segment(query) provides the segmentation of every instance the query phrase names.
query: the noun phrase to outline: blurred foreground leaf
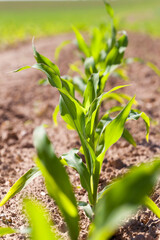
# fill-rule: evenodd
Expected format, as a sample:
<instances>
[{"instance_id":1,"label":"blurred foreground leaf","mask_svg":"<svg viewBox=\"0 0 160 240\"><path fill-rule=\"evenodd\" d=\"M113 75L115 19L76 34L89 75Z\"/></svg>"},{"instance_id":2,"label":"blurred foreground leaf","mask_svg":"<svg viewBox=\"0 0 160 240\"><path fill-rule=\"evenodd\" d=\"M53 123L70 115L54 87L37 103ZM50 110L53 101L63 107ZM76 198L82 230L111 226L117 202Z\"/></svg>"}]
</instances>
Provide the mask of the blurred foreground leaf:
<instances>
[{"instance_id":1,"label":"blurred foreground leaf","mask_svg":"<svg viewBox=\"0 0 160 240\"><path fill-rule=\"evenodd\" d=\"M52 145L47 136L43 127L39 127L35 129L33 137L34 139L34 144L37 151L38 157L36 160L36 162L42 173L45 179L46 186L48 191L50 195L56 202L63 215L68 226L69 232L71 239L75 239L74 240L78 238L79 230L79 226L78 222L79 220L76 200L73 192L72 187L67 174L64 167L61 163L60 161L55 154Z\"/></svg>"},{"instance_id":2,"label":"blurred foreground leaf","mask_svg":"<svg viewBox=\"0 0 160 240\"><path fill-rule=\"evenodd\" d=\"M124 223L124 220L130 216L130 215L136 211L139 204L143 204L147 194L149 194L153 187L160 173L160 160L158 159L151 163L143 164L139 167L135 167L128 173L123 177L114 183L102 193L101 197L97 204L95 212L95 218L93 224L92 222L91 229L89 239L92 240L105 240L110 238L118 227Z\"/></svg>"},{"instance_id":3,"label":"blurred foreground leaf","mask_svg":"<svg viewBox=\"0 0 160 240\"><path fill-rule=\"evenodd\" d=\"M25 199L24 202L25 209L27 213L31 227L31 239L34 240L57 240L61 238L57 238L51 227L51 225L48 220L49 218L48 214L46 214L46 210L36 201Z\"/></svg>"}]
</instances>

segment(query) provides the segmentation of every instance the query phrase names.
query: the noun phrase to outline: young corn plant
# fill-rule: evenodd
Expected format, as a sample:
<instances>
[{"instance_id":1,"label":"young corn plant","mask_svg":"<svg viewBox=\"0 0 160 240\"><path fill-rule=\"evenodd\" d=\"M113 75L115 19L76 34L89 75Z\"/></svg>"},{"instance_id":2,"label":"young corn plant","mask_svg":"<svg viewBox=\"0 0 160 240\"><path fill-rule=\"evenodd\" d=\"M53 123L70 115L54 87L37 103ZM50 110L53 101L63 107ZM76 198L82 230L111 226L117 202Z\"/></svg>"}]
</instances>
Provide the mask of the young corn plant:
<instances>
[{"instance_id":1,"label":"young corn plant","mask_svg":"<svg viewBox=\"0 0 160 240\"><path fill-rule=\"evenodd\" d=\"M134 140L129 132L125 127L126 121L133 120L137 120L141 117L145 121L147 131L146 138L148 141L149 131L149 119L145 113L136 111L132 109L135 98L134 96L120 112L120 109L116 107L113 109L109 109L101 118L99 115L101 105L104 99L108 98L113 93L117 90L126 86L127 85L118 86L107 92L102 91L106 76L105 74L97 73L93 73L89 79L84 93L82 102L78 101L75 96L75 89L73 84L60 76L59 68L47 58L37 52L33 45L34 54L37 64L33 65L32 67L45 73L51 86L57 89L60 95L59 104L60 114L63 119L70 127L76 131L81 142L81 149L72 149L69 153L65 154L58 158L55 156L59 163L61 162L65 165L69 166L75 169L79 174L82 187L87 191L89 204L87 203L80 203L81 206L88 210L90 214L87 213L91 219L93 218L97 201L98 188L99 178L104 157L109 147L118 141L122 135L127 140L134 145ZM34 179L40 173L39 168L35 167L30 170L16 182L1 202L0 205L1 206ZM51 156L49 155L51 146L47 151L47 145L45 151L42 151L45 142L41 141L41 146L35 144L36 148L38 151L38 157L44 159L48 159L48 163L49 165L53 164L53 171L59 176L56 166ZM65 201L60 193L59 199L62 197L61 208L63 214L68 220L68 208L64 203ZM67 191L71 192L71 187L69 183L68 184L66 179L64 184L60 181L65 193ZM76 201L74 195L67 200L69 206L75 205ZM117 117L111 118L109 113L118 111ZM52 189L54 184L56 190L57 182L51 182L47 185ZM85 161L84 163L78 154L79 150L84 156ZM26 66L15 71L20 71L31 67L30 66ZM35 135L34 139L35 143L40 136ZM76 216L76 210L69 207L73 210L73 216ZM53 195L54 197L58 196L58 189ZM50 140L46 140L46 141L50 147ZM151 209L151 203L147 206ZM154 213L157 214L156 210Z\"/></svg>"},{"instance_id":2,"label":"young corn plant","mask_svg":"<svg viewBox=\"0 0 160 240\"><path fill-rule=\"evenodd\" d=\"M144 205L147 200L148 203L148 197L145 197L150 193L158 178L160 173L160 159L156 159L150 163L140 165L142 166L132 168L127 174L120 179L117 180L100 193L96 204L94 219L90 226L88 237L87 240L106 240L113 236L118 227L125 223L125 219L133 215L140 205ZM64 206L69 216L65 219L68 227L70 230L70 239L77 240L79 235L78 215L76 202L71 200L73 196L72 190L69 184L69 189L65 190L64 186L68 189L68 176L62 164L56 156L51 143L47 137L45 130L41 127L36 129L34 136L34 143L37 149L38 155L39 157L35 160L44 177L49 194L55 199L58 206L63 213L63 208ZM50 221L45 209L41 204L34 200L25 199L24 204L25 210L29 220L30 228L22 230L9 228L9 227L4 228L0 227L0 236L3 236L7 234L19 233L23 234L28 233L31 240L63 240L53 229L53 225ZM155 211L157 210L157 206L150 202ZM53 161L56 166L55 170L53 166ZM58 193L56 197L55 191Z\"/></svg>"},{"instance_id":3,"label":"young corn plant","mask_svg":"<svg viewBox=\"0 0 160 240\"><path fill-rule=\"evenodd\" d=\"M119 67L124 63L124 59L123 59L126 48L128 44L128 40L127 35L125 31L122 31L119 35L119 39L118 37L115 23L114 12L112 8L108 2L104 0L105 7L110 18L110 25L103 24L93 29L92 34L90 39L87 43L77 28L73 27L76 37L76 45L81 53L81 59L84 66L85 73L82 73L80 69L79 69L75 63L70 65L71 70L76 72L80 75L72 78L68 76L68 78L74 85L77 91L78 91L83 95L85 89L87 84L87 82L92 73L96 73L101 72L101 75L105 73L106 77L105 83L112 72L113 73L121 77L126 80L128 79L124 69ZM62 47L69 43L69 42L64 41L58 48L56 52L55 57L57 59L59 54ZM101 87L104 88L105 84Z\"/></svg>"}]
</instances>

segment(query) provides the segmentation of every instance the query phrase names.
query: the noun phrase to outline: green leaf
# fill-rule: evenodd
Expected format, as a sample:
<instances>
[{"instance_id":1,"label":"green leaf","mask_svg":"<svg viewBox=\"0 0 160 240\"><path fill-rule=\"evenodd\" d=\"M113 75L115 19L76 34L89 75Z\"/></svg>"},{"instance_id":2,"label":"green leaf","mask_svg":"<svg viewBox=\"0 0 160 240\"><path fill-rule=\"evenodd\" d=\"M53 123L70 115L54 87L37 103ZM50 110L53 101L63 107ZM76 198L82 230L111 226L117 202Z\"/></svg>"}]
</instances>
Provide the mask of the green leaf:
<instances>
[{"instance_id":1,"label":"green leaf","mask_svg":"<svg viewBox=\"0 0 160 240\"><path fill-rule=\"evenodd\" d=\"M20 178L16 181L16 182L10 189L6 195L2 200L0 203L0 206L4 205L9 199L13 197L29 184L32 180L40 175L40 172L38 168L36 167L35 167L31 169L27 172Z\"/></svg>"},{"instance_id":2,"label":"green leaf","mask_svg":"<svg viewBox=\"0 0 160 240\"><path fill-rule=\"evenodd\" d=\"M23 70L31 68L30 66L24 66L26 67L22 67L18 69L14 70L14 72L18 72Z\"/></svg>"},{"instance_id":3,"label":"green leaf","mask_svg":"<svg viewBox=\"0 0 160 240\"><path fill-rule=\"evenodd\" d=\"M39 80L38 83L40 85L41 85L45 86L49 84L48 79L43 79L43 78Z\"/></svg>"},{"instance_id":4,"label":"green leaf","mask_svg":"<svg viewBox=\"0 0 160 240\"><path fill-rule=\"evenodd\" d=\"M51 226L51 224L48 220L49 218L49 214L46 214L46 209L43 208L41 204L34 200L25 199L24 202L25 209L31 226L31 239L34 240L57 240L61 238L57 238Z\"/></svg>"},{"instance_id":5,"label":"green leaf","mask_svg":"<svg viewBox=\"0 0 160 240\"><path fill-rule=\"evenodd\" d=\"M38 64L34 64L32 67L45 73L47 77L49 82L53 87L60 88L62 87L62 84L60 78L55 72L52 68L42 63L36 63Z\"/></svg>"},{"instance_id":6,"label":"green leaf","mask_svg":"<svg viewBox=\"0 0 160 240\"><path fill-rule=\"evenodd\" d=\"M117 65L121 63L124 55L124 53L128 44L128 38L126 32L123 32L123 34L116 43L115 45L109 53L106 58L105 62L106 66L108 66Z\"/></svg>"},{"instance_id":7,"label":"green leaf","mask_svg":"<svg viewBox=\"0 0 160 240\"><path fill-rule=\"evenodd\" d=\"M76 37L79 50L83 52L87 58L88 57L90 56L90 52L88 47L83 37L80 33L77 28L73 26L74 27L72 27L74 32L75 32Z\"/></svg>"},{"instance_id":8,"label":"green leaf","mask_svg":"<svg viewBox=\"0 0 160 240\"><path fill-rule=\"evenodd\" d=\"M88 109L93 101L97 96L97 90L98 84L100 80L99 77L99 73L95 73L97 74L92 74L88 81L87 86L84 93L84 98L83 103L84 107L88 110Z\"/></svg>"},{"instance_id":9,"label":"green leaf","mask_svg":"<svg viewBox=\"0 0 160 240\"><path fill-rule=\"evenodd\" d=\"M106 127L113 119L108 116L110 115L106 114L101 118L101 119L98 124L96 130L95 138L95 142L96 156L97 156L101 153L103 149L105 144L104 137L104 132Z\"/></svg>"},{"instance_id":10,"label":"green leaf","mask_svg":"<svg viewBox=\"0 0 160 240\"><path fill-rule=\"evenodd\" d=\"M129 78L125 69L122 69L118 68L113 74L113 76L119 77L124 80L127 81L129 81Z\"/></svg>"},{"instance_id":11,"label":"green leaf","mask_svg":"<svg viewBox=\"0 0 160 240\"><path fill-rule=\"evenodd\" d=\"M0 237L3 236L8 235L6 234L10 234L17 233L17 230L14 229L9 227L0 227Z\"/></svg>"},{"instance_id":12,"label":"green leaf","mask_svg":"<svg viewBox=\"0 0 160 240\"><path fill-rule=\"evenodd\" d=\"M91 55L93 59L96 64L99 62L102 52L101 51L106 47L106 43L104 41L104 33L99 28L95 27L93 30L91 42L90 48L91 52Z\"/></svg>"},{"instance_id":13,"label":"green leaf","mask_svg":"<svg viewBox=\"0 0 160 240\"><path fill-rule=\"evenodd\" d=\"M56 49L55 52L55 60L58 61L59 59L59 57L60 53L65 46L71 43L71 40L67 40L63 41Z\"/></svg>"},{"instance_id":14,"label":"green leaf","mask_svg":"<svg viewBox=\"0 0 160 240\"><path fill-rule=\"evenodd\" d=\"M53 115L52 113L52 118L55 125L56 126L58 126L57 117L59 110L59 105L57 105L54 110Z\"/></svg>"},{"instance_id":15,"label":"green leaf","mask_svg":"<svg viewBox=\"0 0 160 240\"><path fill-rule=\"evenodd\" d=\"M88 57L90 58L86 58L84 64L85 72L88 78L92 73L97 73L97 70L95 66L95 62L93 57Z\"/></svg>"},{"instance_id":16,"label":"green leaf","mask_svg":"<svg viewBox=\"0 0 160 240\"><path fill-rule=\"evenodd\" d=\"M69 153L61 155L63 160L64 158L67 163L67 165L73 168L79 173L80 177L81 184L84 189L88 192L88 196L91 203L92 201L92 197L90 181L90 175L87 168L86 167L82 160L77 153L80 151L76 149L72 149Z\"/></svg>"},{"instance_id":17,"label":"green leaf","mask_svg":"<svg viewBox=\"0 0 160 240\"><path fill-rule=\"evenodd\" d=\"M90 206L91 205L85 202L80 201L79 203L78 201L78 206L82 208L84 211L87 217L92 221L93 219L94 213L92 207Z\"/></svg>"},{"instance_id":18,"label":"green leaf","mask_svg":"<svg viewBox=\"0 0 160 240\"><path fill-rule=\"evenodd\" d=\"M82 78L84 79L86 76L85 75L76 64L70 64L69 66L72 71L78 73L81 77Z\"/></svg>"},{"instance_id":19,"label":"green leaf","mask_svg":"<svg viewBox=\"0 0 160 240\"><path fill-rule=\"evenodd\" d=\"M125 127L123 132L122 137L135 147L136 147L136 143L133 137L130 133Z\"/></svg>"},{"instance_id":20,"label":"green leaf","mask_svg":"<svg viewBox=\"0 0 160 240\"><path fill-rule=\"evenodd\" d=\"M65 169L55 154L52 145L47 136L43 127L38 127L34 132L33 138L34 140L34 144L37 151L38 157L36 161L45 179L46 186L48 191L50 195L56 202L64 217L68 227L70 236L74 240L78 238L79 231L78 222L79 220L76 200L74 195L70 181Z\"/></svg>"},{"instance_id":21,"label":"green leaf","mask_svg":"<svg viewBox=\"0 0 160 240\"><path fill-rule=\"evenodd\" d=\"M75 88L79 93L80 91L80 93L82 96L84 92L86 87L86 84L81 77L77 76L73 77L73 80L72 81Z\"/></svg>"},{"instance_id":22,"label":"green leaf","mask_svg":"<svg viewBox=\"0 0 160 240\"><path fill-rule=\"evenodd\" d=\"M62 117L66 123L67 123L78 132L80 136L84 135L84 126L85 122L84 113L85 112L83 107L64 89L59 89L61 96L59 107L60 107L60 112Z\"/></svg>"},{"instance_id":23,"label":"green leaf","mask_svg":"<svg viewBox=\"0 0 160 240\"><path fill-rule=\"evenodd\" d=\"M104 0L105 5L106 9L107 12L112 19L114 18L114 12L111 6L108 2L109 1Z\"/></svg>"},{"instance_id":24,"label":"green leaf","mask_svg":"<svg viewBox=\"0 0 160 240\"><path fill-rule=\"evenodd\" d=\"M103 100L108 100L112 99L120 103L120 104L124 104L124 99L117 93L111 93L107 95Z\"/></svg>"},{"instance_id":25,"label":"green leaf","mask_svg":"<svg viewBox=\"0 0 160 240\"><path fill-rule=\"evenodd\" d=\"M101 78L99 89L98 94L99 95L103 93L106 85L106 83L111 73L115 71L115 68L116 70L119 66L119 64L113 65L110 66L110 65L106 67L106 65L104 64L105 66L101 67L105 69L105 70Z\"/></svg>"},{"instance_id":26,"label":"green leaf","mask_svg":"<svg viewBox=\"0 0 160 240\"><path fill-rule=\"evenodd\" d=\"M132 97L126 94L122 93L118 93L120 97L121 96L124 100L125 99L128 101L130 101ZM136 105L138 105L138 102L135 100L133 104Z\"/></svg>"},{"instance_id":27,"label":"green leaf","mask_svg":"<svg viewBox=\"0 0 160 240\"><path fill-rule=\"evenodd\" d=\"M32 44L35 60L36 58L37 63L41 63L46 65L52 69L54 73L58 75L60 78L60 72L58 67L52 62L47 58L46 57L42 55L37 52L35 47L34 45L34 41Z\"/></svg>"},{"instance_id":28,"label":"green leaf","mask_svg":"<svg viewBox=\"0 0 160 240\"><path fill-rule=\"evenodd\" d=\"M149 66L159 77L160 75L160 70L157 66L150 62L147 62L147 66Z\"/></svg>"},{"instance_id":29,"label":"green leaf","mask_svg":"<svg viewBox=\"0 0 160 240\"><path fill-rule=\"evenodd\" d=\"M129 103L126 106L118 115L115 119L108 124L105 130L105 146L102 152L101 153L98 157L98 161L100 161L102 163L105 153L111 145L118 141L118 140L121 136L122 135L124 130L124 126L131 109L132 105L134 101L135 97L133 97Z\"/></svg>"},{"instance_id":30,"label":"green leaf","mask_svg":"<svg viewBox=\"0 0 160 240\"><path fill-rule=\"evenodd\" d=\"M142 202L142 204L152 211L159 219L160 217L160 210L156 204L154 203L152 199L147 196L146 195Z\"/></svg>"},{"instance_id":31,"label":"green leaf","mask_svg":"<svg viewBox=\"0 0 160 240\"><path fill-rule=\"evenodd\" d=\"M109 94L121 88L128 86L129 85L121 85L123 86L118 86L105 93L103 93L92 102L89 109L88 110L87 115L88 115L86 123L86 132L88 135L89 138L92 134L95 126L96 127L97 127L97 123L96 118L101 104L103 100L107 97L108 97Z\"/></svg>"},{"instance_id":32,"label":"green leaf","mask_svg":"<svg viewBox=\"0 0 160 240\"><path fill-rule=\"evenodd\" d=\"M59 106L61 115L65 122L71 126L72 128L76 129L80 136L84 134L84 121L85 123L84 116L84 110L80 103L75 99L74 95L74 91L73 84L72 84L66 80L61 78L59 78L59 76L55 74L51 68L44 64L40 64L38 63L32 67L40 70L46 74L50 83L52 86L57 88L61 95L60 102Z\"/></svg>"},{"instance_id":33,"label":"green leaf","mask_svg":"<svg viewBox=\"0 0 160 240\"><path fill-rule=\"evenodd\" d=\"M106 150L112 145L116 142L118 141L118 140L121 136L124 130L124 125L130 112L130 110L134 101L135 97L131 99L131 100L126 106L114 120L108 125L107 126L105 132L105 146Z\"/></svg>"},{"instance_id":34,"label":"green leaf","mask_svg":"<svg viewBox=\"0 0 160 240\"><path fill-rule=\"evenodd\" d=\"M129 115L127 120L137 120L141 117L144 121L146 126L146 139L148 142L149 136L150 122L149 118L144 112L140 112L140 111L136 109L137 110L131 110L130 114Z\"/></svg>"},{"instance_id":35,"label":"green leaf","mask_svg":"<svg viewBox=\"0 0 160 240\"><path fill-rule=\"evenodd\" d=\"M68 93L74 98L75 98L75 91L74 86L70 81L69 83L68 79L65 79L61 78L62 86L63 89L67 90Z\"/></svg>"},{"instance_id":36,"label":"green leaf","mask_svg":"<svg viewBox=\"0 0 160 240\"><path fill-rule=\"evenodd\" d=\"M139 167L135 167L124 176L120 179L115 182L101 195L101 199L97 202L95 213L95 217L94 221L91 226L91 230L89 236L89 240L93 240L96 239L101 240L105 240L109 239L113 235L116 230L132 213L136 211L139 205L142 205L147 194L151 193L151 190L159 176L160 172L160 159L151 163L143 164Z\"/></svg>"},{"instance_id":37,"label":"green leaf","mask_svg":"<svg viewBox=\"0 0 160 240\"><path fill-rule=\"evenodd\" d=\"M91 155L88 151L85 140L85 110L82 106L82 105L74 96L74 91L73 84L72 84L66 80L61 78L57 75L54 72L51 68L44 64L42 64L38 63L33 66L33 68L39 69L47 75L49 81L52 86L57 88L60 93L61 96L59 106L61 115L64 120L67 124L78 132L83 148L84 151L86 155L86 160L89 171L91 171L92 166L91 168L92 162Z\"/></svg>"}]
</instances>

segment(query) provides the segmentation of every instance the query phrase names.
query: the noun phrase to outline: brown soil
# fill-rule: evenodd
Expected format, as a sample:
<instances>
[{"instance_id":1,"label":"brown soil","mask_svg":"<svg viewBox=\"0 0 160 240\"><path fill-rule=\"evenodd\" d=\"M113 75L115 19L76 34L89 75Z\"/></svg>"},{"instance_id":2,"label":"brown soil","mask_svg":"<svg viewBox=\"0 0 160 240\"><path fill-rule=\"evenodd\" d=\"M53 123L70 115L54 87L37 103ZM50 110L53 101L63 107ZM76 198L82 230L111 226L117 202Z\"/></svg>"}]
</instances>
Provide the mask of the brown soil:
<instances>
[{"instance_id":1,"label":"brown soil","mask_svg":"<svg viewBox=\"0 0 160 240\"><path fill-rule=\"evenodd\" d=\"M17 73L8 73L12 70L25 65L31 65L35 62L32 53L31 42L0 52L0 139L0 185L1 199L5 196L11 185L23 174L34 165L33 158L35 151L32 142L32 134L35 127L44 123L49 125L49 135L53 142L57 155L68 152L69 148L79 147L79 140L75 132L66 130L64 122L59 118L59 128L53 127L52 118L52 113L58 101L59 96L54 88L48 86L42 87L37 84L38 80L44 75L34 70L28 70ZM127 71L131 81L131 86L125 89L124 92L132 95L136 94L140 109L147 113L152 119L152 123L149 142L147 143L145 139L145 127L143 121L139 120L127 124L131 131L137 142L137 147L135 148L128 144L123 139L110 148L107 154L103 165L99 188L101 188L112 179L124 173L133 165L137 165L143 162L147 162L154 156L160 155L160 86L160 78L150 69L146 66L139 63L134 63L128 67ZM48 208L52 218L60 231L67 239L66 227L62 220L54 203L49 197L44 188L43 179L40 177L29 186L0 209L0 226L9 226L23 229L26 224L25 218L22 214L20 205L24 196L34 196L41 200ZM160 220L147 209L141 209L131 220L126 223L125 227L121 227L112 239L116 240L121 239L132 239L136 240L151 239L160 239ZM147 61L152 61L160 68L160 39L154 40L144 35L129 34L130 43L127 52L127 57L141 57ZM57 45L62 41L66 39L72 39L74 35L66 34L35 41L38 51L53 60L54 52ZM69 63L77 59L77 52L74 51L74 47L70 45L64 49L61 55L59 64L62 75L67 73ZM69 174L75 188L77 198L84 201L87 197L85 192L81 189L76 188L80 184L78 176L73 170L68 169ZM81 234L80 239L85 239L87 235L87 230L89 222L82 211L80 209L81 219ZM113 77L109 81L107 87L108 89L124 81ZM160 206L160 188L157 186L152 198ZM12 234L0 239L27 239L25 236ZM107 108L106 103L103 107Z\"/></svg>"}]
</instances>

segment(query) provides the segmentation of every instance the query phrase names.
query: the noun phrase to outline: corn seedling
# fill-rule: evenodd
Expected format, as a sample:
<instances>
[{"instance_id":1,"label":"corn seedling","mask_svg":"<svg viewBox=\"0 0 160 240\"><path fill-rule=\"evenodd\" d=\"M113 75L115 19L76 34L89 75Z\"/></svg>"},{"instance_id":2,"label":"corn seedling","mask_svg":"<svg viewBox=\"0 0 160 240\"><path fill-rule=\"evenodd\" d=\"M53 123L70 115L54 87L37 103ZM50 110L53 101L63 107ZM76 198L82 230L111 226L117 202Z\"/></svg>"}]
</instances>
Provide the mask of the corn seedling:
<instances>
[{"instance_id":1,"label":"corn seedling","mask_svg":"<svg viewBox=\"0 0 160 240\"><path fill-rule=\"evenodd\" d=\"M111 118L109 114L111 112L117 111L117 108L111 109L100 118L99 117L99 113L102 101L117 90L126 86L127 85L118 86L107 92L102 93L101 84L105 78L105 76L98 73L92 74L87 83L82 102L78 101L75 96L75 89L72 83L60 77L60 72L57 66L48 59L37 52L33 45L34 54L37 64L33 65L32 67L45 73L51 86L57 89L60 95L59 103L60 113L65 122L78 133L81 142L81 146L80 150L76 149L73 149L68 153L61 156L58 161L62 161L64 165L67 165L74 168L79 174L82 187L87 191L90 207L94 212L97 200L97 191L101 169L104 157L109 147L113 145L122 136L131 143L135 143L131 135L125 127L125 122L129 120L137 120L141 117L145 121L147 132L146 137L148 141L150 120L145 113L135 111L131 109L135 98L134 96L123 109L119 112L115 118ZM18 181L10 190L1 203L2 205L9 199L24 187L34 178L39 174L38 168L33 168L23 176ZM85 163L81 159L78 154L78 150L84 155ZM30 68L30 65L25 67L15 71L19 71ZM67 217L66 209L61 209L63 213ZM72 200L72 204L76 202L72 195ZM40 153L42 146L38 151L38 156ZM72 188L68 183L68 189ZM55 164L53 164L55 170L56 169ZM65 184L68 182L65 179Z\"/></svg>"},{"instance_id":2,"label":"corn seedling","mask_svg":"<svg viewBox=\"0 0 160 240\"><path fill-rule=\"evenodd\" d=\"M35 147L37 151L37 157L35 160L37 167L32 168L15 183L1 202L0 206L4 205L9 199L19 192L41 173L44 177L47 189L49 194L56 202L67 224L69 232L70 238L74 240L78 239L79 233L79 218L77 205L83 208L92 223L88 239L109 239L120 224L123 218L127 216L140 205L145 205L160 218L160 211L153 201L147 196L154 184L155 177L159 171L160 163L158 160L152 164L144 165L138 168L134 169L123 178L107 186L103 191L98 194L98 187L102 164L107 150L122 137L135 146L136 144L132 136L125 126L126 121L133 120L137 120L141 117L144 121L146 126L146 138L148 142L150 124L148 116L143 112L131 108L135 101L135 97L129 98L120 92L119 96L116 91L128 85L117 86L105 93L105 86L109 76L122 62L124 54L128 41L125 31L120 38L116 40L116 32L113 24L111 39L104 45L100 31L95 29L95 34L90 49L86 44L83 38L75 28L79 48L84 54L86 58L84 62L85 68L85 81L83 87L80 83L78 87L84 90L80 92L84 95L81 101L76 98L75 93L77 85L68 79L61 77L59 69L56 65L47 58L39 53L38 53L33 43L33 48L34 56L37 62L32 68L42 71L46 75L48 83L59 92L59 104L55 112L54 119L56 119L57 112L60 111L61 116L68 126L76 131L79 137L81 144L80 149L72 149L67 153L60 156L56 156L51 143L42 127L36 128L33 138ZM81 185L86 191L88 195L88 202L77 202L70 181L64 166L69 166L76 170L79 174ZM40 213L36 214L28 209L36 208L37 204L29 201L25 204L33 230L31 234L33 239L41 239L41 234L38 235L37 230L36 217L42 215L42 224L44 221L43 214ZM100 114L101 106L103 101L110 98L119 99L127 98L130 101L124 106L116 106L107 110L101 117ZM50 225L46 223L45 227L48 234L48 239L57 239L55 235L50 229ZM107 10L112 20L114 16L113 10L107 2L105 2ZM30 65L16 70L16 72L30 68ZM6 231L15 231L11 229L1 229L2 233ZM111 113L116 113L115 118L111 117ZM83 156L83 162L79 153ZM95 48L97 52L91 51Z\"/></svg>"},{"instance_id":3,"label":"corn seedling","mask_svg":"<svg viewBox=\"0 0 160 240\"><path fill-rule=\"evenodd\" d=\"M104 0L105 7L109 16L110 20L110 25L102 24L98 27L95 27L92 31L91 37L87 43L81 34L76 27L73 27L76 37L75 43L81 53L80 57L84 66L85 73L81 72L81 71L76 64L71 64L70 67L72 71L76 72L80 76L70 77L68 78L74 85L76 89L83 95L85 89L87 84L87 82L92 73L96 73L101 72L101 75L105 73L106 77L105 83L110 75L113 71L115 75L117 75L125 80L128 80L125 70L126 69L120 68L123 62L123 66L125 62L123 58L126 48L128 44L128 39L127 35L125 31L123 31L117 34L117 31L115 21L114 12L112 8L108 2ZM63 47L70 41L64 41L57 49L55 55L55 59L58 59L59 54ZM104 91L105 84L102 87L102 92Z\"/></svg>"}]
</instances>

